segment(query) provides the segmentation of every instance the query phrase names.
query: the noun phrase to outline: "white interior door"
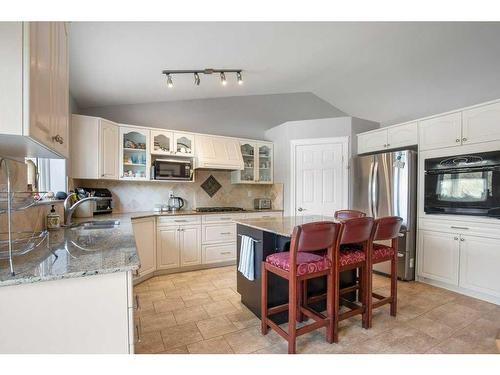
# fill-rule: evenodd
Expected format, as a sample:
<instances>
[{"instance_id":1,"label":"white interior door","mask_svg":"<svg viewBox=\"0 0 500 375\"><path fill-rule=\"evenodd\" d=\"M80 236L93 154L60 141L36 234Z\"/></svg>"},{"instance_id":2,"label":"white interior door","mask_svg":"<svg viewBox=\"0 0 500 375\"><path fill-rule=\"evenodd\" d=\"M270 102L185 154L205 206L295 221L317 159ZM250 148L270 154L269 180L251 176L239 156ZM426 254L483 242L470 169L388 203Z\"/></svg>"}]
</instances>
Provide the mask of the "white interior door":
<instances>
[{"instance_id":1,"label":"white interior door","mask_svg":"<svg viewBox=\"0 0 500 375\"><path fill-rule=\"evenodd\" d=\"M299 215L323 215L332 216L336 210L348 208L348 175L347 171L348 145L348 138L313 139L292 141L292 189L291 204L292 214Z\"/></svg>"}]
</instances>

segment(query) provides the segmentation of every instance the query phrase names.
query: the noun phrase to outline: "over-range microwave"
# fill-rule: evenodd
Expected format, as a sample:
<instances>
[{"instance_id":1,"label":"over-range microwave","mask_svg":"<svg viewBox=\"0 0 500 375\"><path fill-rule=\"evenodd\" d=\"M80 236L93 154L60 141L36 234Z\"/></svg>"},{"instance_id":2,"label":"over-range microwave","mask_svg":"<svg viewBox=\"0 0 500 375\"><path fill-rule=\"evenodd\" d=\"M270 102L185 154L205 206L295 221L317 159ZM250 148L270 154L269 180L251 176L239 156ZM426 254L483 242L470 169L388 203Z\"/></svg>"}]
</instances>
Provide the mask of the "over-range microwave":
<instances>
[{"instance_id":1,"label":"over-range microwave","mask_svg":"<svg viewBox=\"0 0 500 375\"><path fill-rule=\"evenodd\" d=\"M167 159L157 159L153 161L152 170L152 178L156 180L180 180L191 181L193 176L193 162L191 158L185 158L179 159L169 158Z\"/></svg>"},{"instance_id":2,"label":"over-range microwave","mask_svg":"<svg viewBox=\"0 0 500 375\"><path fill-rule=\"evenodd\" d=\"M424 211L428 214L444 214L467 215L495 217L500 218L500 151L462 155L429 159L425 159L425 184Z\"/></svg>"}]
</instances>

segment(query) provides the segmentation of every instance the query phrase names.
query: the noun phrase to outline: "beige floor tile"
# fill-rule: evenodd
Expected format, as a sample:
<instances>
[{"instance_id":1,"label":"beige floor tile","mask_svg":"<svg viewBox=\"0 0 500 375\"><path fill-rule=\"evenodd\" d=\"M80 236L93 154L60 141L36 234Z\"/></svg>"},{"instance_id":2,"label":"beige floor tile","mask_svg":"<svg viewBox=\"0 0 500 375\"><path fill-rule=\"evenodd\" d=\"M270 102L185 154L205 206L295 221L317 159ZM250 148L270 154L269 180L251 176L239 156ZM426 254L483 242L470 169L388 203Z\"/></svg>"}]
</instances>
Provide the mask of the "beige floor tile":
<instances>
[{"instance_id":1,"label":"beige floor tile","mask_svg":"<svg viewBox=\"0 0 500 375\"><path fill-rule=\"evenodd\" d=\"M234 287L235 289L236 285L236 278L221 278L219 279L213 279L212 282L215 287L219 288Z\"/></svg>"},{"instance_id":2,"label":"beige floor tile","mask_svg":"<svg viewBox=\"0 0 500 375\"><path fill-rule=\"evenodd\" d=\"M226 340L222 337L217 337L191 344L187 346L188 350L191 354L230 354L234 353L229 345Z\"/></svg>"},{"instance_id":3,"label":"beige floor tile","mask_svg":"<svg viewBox=\"0 0 500 375\"><path fill-rule=\"evenodd\" d=\"M181 296L184 302L186 307L199 306L206 304L208 304L214 301L207 292L199 292L198 293L194 293L190 295L185 296Z\"/></svg>"},{"instance_id":4,"label":"beige floor tile","mask_svg":"<svg viewBox=\"0 0 500 375\"><path fill-rule=\"evenodd\" d=\"M164 290L165 296L167 298L173 298L180 297L189 296L194 294L190 288L174 288L176 289L168 290Z\"/></svg>"},{"instance_id":5,"label":"beige floor tile","mask_svg":"<svg viewBox=\"0 0 500 375\"><path fill-rule=\"evenodd\" d=\"M465 326L480 316L479 312L468 307L451 302L440 306L430 311L424 315L427 318L438 321L452 328L457 329Z\"/></svg>"},{"instance_id":6,"label":"beige floor tile","mask_svg":"<svg viewBox=\"0 0 500 375\"><path fill-rule=\"evenodd\" d=\"M240 295L230 288L220 288L222 289L217 289L212 291L208 291L208 293L213 300L215 301L230 300L241 300L241 299Z\"/></svg>"},{"instance_id":7,"label":"beige floor tile","mask_svg":"<svg viewBox=\"0 0 500 375\"><path fill-rule=\"evenodd\" d=\"M170 290L175 289L175 286L172 281L168 280L162 280L160 281L150 282L148 286L150 291L159 290Z\"/></svg>"},{"instance_id":8,"label":"beige floor tile","mask_svg":"<svg viewBox=\"0 0 500 375\"><path fill-rule=\"evenodd\" d=\"M185 307L183 300L179 297L175 297L177 298L170 298L154 302L153 301L154 307L157 313L164 312L168 312L180 309Z\"/></svg>"},{"instance_id":9,"label":"beige floor tile","mask_svg":"<svg viewBox=\"0 0 500 375\"><path fill-rule=\"evenodd\" d=\"M234 352L242 354L255 352L256 351L272 345L272 341L268 337L261 334L259 327L251 327L246 329L224 335L224 337L231 347Z\"/></svg>"},{"instance_id":10,"label":"beige floor tile","mask_svg":"<svg viewBox=\"0 0 500 375\"><path fill-rule=\"evenodd\" d=\"M190 322L197 322L197 321L209 318L209 316L205 310L202 306L192 306L194 307L189 307L177 310L174 310L173 314L178 324L182 324Z\"/></svg>"},{"instance_id":11,"label":"beige floor tile","mask_svg":"<svg viewBox=\"0 0 500 375\"><path fill-rule=\"evenodd\" d=\"M140 304L144 304L145 305L149 303L165 299L165 295L162 289L152 291L148 289L147 291L139 291L135 293L138 297L139 301Z\"/></svg>"},{"instance_id":12,"label":"beige floor tile","mask_svg":"<svg viewBox=\"0 0 500 375\"><path fill-rule=\"evenodd\" d=\"M226 300L224 301L213 302L208 304L203 305L203 307L211 317L214 317L226 314L237 312L239 311L232 303Z\"/></svg>"},{"instance_id":13,"label":"beige floor tile","mask_svg":"<svg viewBox=\"0 0 500 375\"><path fill-rule=\"evenodd\" d=\"M157 354L190 354L187 348L187 346L179 346L181 347L172 348L159 353Z\"/></svg>"},{"instance_id":14,"label":"beige floor tile","mask_svg":"<svg viewBox=\"0 0 500 375\"><path fill-rule=\"evenodd\" d=\"M135 353L140 354L147 354L158 353L164 351L164 347L161 335L159 331L147 333L141 335L140 341L135 344Z\"/></svg>"},{"instance_id":15,"label":"beige floor tile","mask_svg":"<svg viewBox=\"0 0 500 375\"><path fill-rule=\"evenodd\" d=\"M160 331L163 329L176 325L177 323L172 312L165 312L163 313L159 313L152 315L141 316L141 326L142 332L147 333Z\"/></svg>"},{"instance_id":16,"label":"beige floor tile","mask_svg":"<svg viewBox=\"0 0 500 375\"><path fill-rule=\"evenodd\" d=\"M237 331L239 327L237 327L232 323L224 316L218 316L220 317L211 318L204 320L199 321L196 323L199 330L205 339L209 339L229 333Z\"/></svg>"},{"instance_id":17,"label":"beige floor tile","mask_svg":"<svg viewBox=\"0 0 500 375\"><path fill-rule=\"evenodd\" d=\"M192 282L189 284L189 288L195 293L213 291L218 289L209 281L200 282L197 280L196 282Z\"/></svg>"},{"instance_id":18,"label":"beige floor tile","mask_svg":"<svg viewBox=\"0 0 500 375\"><path fill-rule=\"evenodd\" d=\"M253 326L260 325L260 320L252 312L248 311L242 311L237 312L228 314L226 316L237 328L242 329Z\"/></svg>"},{"instance_id":19,"label":"beige floor tile","mask_svg":"<svg viewBox=\"0 0 500 375\"><path fill-rule=\"evenodd\" d=\"M167 328L161 331L161 336L163 340L164 348L169 349L186 345L203 340L203 337L199 331L195 323L191 322L192 323L188 323Z\"/></svg>"},{"instance_id":20,"label":"beige floor tile","mask_svg":"<svg viewBox=\"0 0 500 375\"><path fill-rule=\"evenodd\" d=\"M455 330L447 325L435 320L430 319L424 316L419 317L408 321L408 325L421 331L434 338L439 340L443 340L449 337L453 334Z\"/></svg>"}]
</instances>

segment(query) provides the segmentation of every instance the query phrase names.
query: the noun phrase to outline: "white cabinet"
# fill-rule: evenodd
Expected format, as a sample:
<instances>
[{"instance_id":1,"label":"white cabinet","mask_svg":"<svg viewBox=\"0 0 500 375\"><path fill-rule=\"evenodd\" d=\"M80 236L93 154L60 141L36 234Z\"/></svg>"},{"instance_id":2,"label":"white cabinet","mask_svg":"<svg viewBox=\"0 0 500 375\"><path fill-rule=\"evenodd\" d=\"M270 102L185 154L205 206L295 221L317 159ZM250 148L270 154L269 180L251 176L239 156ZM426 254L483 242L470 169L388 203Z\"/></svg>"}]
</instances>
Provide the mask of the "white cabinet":
<instances>
[{"instance_id":1,"label":"white cabinet","mask_svg":"<svg viewBox=\"0 0 500 375\"><path fill-rule=\"evenodd\" d=\"M174 148L174 134L172 131L160 130L151 130L151 144L150 146L151 154L158 155L170 155L175 153Z\"/></svg>"},{"instance_id":2,"label":"white cabinet","mask_svg":"<svg viewBox=\"0 0 500 375\"><path fill-rule=\"evenodd\" d=\"M195 138L194 134L178 132L173 132L173 149L176 155L185 156L194 156L195 152L195 148L194 146L195 142Z\"/></svg>"},{"instance_id":3,"label":"white cabinet","mask_svg":"<svg viewBox=\"0 0 500 375\"><path fill-rule=\"evenodd\" d=\"M236 258L236 242L231 243L215 244L209 244L203 245L202 252L202 260L203 264L208 264L234 261Z\"/></svg>"},{"instance_id":4,"label":"white cabinet","mask_svg":"<svg viewBox=\"0 0 500 375\"><path fill-rule=\"evenodd\" d=\"M459 235L457 234L420 230L418 235L419 239L419 243L418 247L419 251L418 263L419 275L431 279L458 286L459 264Z\"/></svg>"},{"instance_id":5,"label":"white cabinet","mask_svg":"<svg viewBox=\"0 0 500 375\"><path fill-rule=\"evenodd\" d=\"M157 230L157 269L170 269L201 264L201 225L196 225L189 224L185 225L179 225L159 226Z\"/></svg>"},{"instance_id":6,"label":"white cabinet","mask_svg":"<svg viewBox=\"0 0 500 375\"><path fill-rule=\"evenodd\" d=\"M196 135L196 151L197 159L196 168L222 168L243 169L243 163L238 140L234 138L221 137L205 135Z\"/></svg>"},{"instance_id":7,"label":"white cabinet","mask_svg":"<svg viewBox=\"0 0 500 375\"><path fill-rule=\"evenodd\" d=\"M243 140L240 143L240 148L243 161L243 169L236 171L232 171L231 178L232 183L259 184L273 184L273 167L274 163L273 152L273 144L266 142L254 142Z\"/></svg>"},{"instance_id":8,"label":"white cabinet","mask_svg":"<svg viewBox=\"0 0 500 375\"><path fill-rule=\"evenodd\" d=\"M138 254L140 260L139 277L142 277L152 273L156 270L156 226L154 216L149 218L135 219L132 222L134 235Z\"/></svg>"},{"instance_id":9,"label":"white cabinet","mask_svg":"<svg viewBox=\"0 0 500 375\"><path fill-rule=\"evenodd\" d=\"M2 84L2 93L0 99L0 146L2 154L14 157L67 157L69 152L69 125L68 54L66 24L59 22L13 22L0 25L0 48L2 52L2 69L0 69L0 80Z\"/></svg>"},{"instance_id":10,"label":"white cabinet","mask_svg":"<svg viewBox=\"0 0 500 375\"><path fill-rule=\"evenodd\" d=\"M120 160L119 164L120 168L120 179L129 180L149 180L150 176L150 130L142 128L136 127L120 126L120 152L119 154Z\"/></svg>"},{"instance_id":11,"label":"white cabinet","mask_svg":"<svg viewBox=\"0 0 500 375\"><path fill-rule=\"evenodd\" d=\"M234 222L227 224L203 224L203 231L202 235L203 243L208 243L227 242L229 241L234 242L236 239L236 225Z\"/></svg>"},{"instance_id":12,"label":"white cabinet","mask_svg":"<svg viewBox=\"0 0 500 375\"><path fill-rule=\"evenodd\" d=\"M450 114L433 118L419 122L419 149L422 150L436 149L461 145L462 133L461 134L462 116L461 112L457 112Z\"/></svg>"},{"instance_id":13,"label":"white cabinet","mask_svg":"<svg viewBox=\"0 0 500 375\"><path fill-rule=\"evenodd\" d=\"M165 227L159 227L157 230L157 269L167 269L178 268L180 265L180 255L179 226L169 226Z\"/></svg>"},{"instance_id":14,"label":"white cabinet","mask_svg":"<svg viewBox=\"0 0 500 375\"><path fill-rule=\"evenodd\" d=\"M463 288L490 295L500 298L500 274L499 270L500 260L500 239L495 239L464 235L460 235L460 277L459 286Z\"/></svg>"},{"instance_id":15,"label":"white cabinet","mask_svg":"<svg viewBox=\"0 0 500 375\"><path fill-rule=\"evenodd\" d=\"M418 131L416 122L415 122L387 127L379 130L358 134L358 154L389 149L399 148L412 145L416 145L418 142L418 137L417 135Z\"/></svg>"},{"instance_id":16,"label":"white cabinet","mask_svg":"<svg viewBox=\"0 0 500 375\"><path fill-rule=\"evenodd\" d=\"M186 225L179 228L180 236L179 234L181 267L190 266L201 264L201 229L200 225Z\"/></svg>"},{"instance_id":17,"label":"white cabinet","mask_svg":"<svg viewBox=\"0 0 500 375\"><path fill-rule=\"evenodd\" d=\"M90 179L118 179L119 171L119 126L113 122L96 117L77 115L73 115L71 122L71 168L70 173L73 178Z\"/></svg>"},{"instance_id":18,"label":"white cabinet","mask_svg":"<svg viewBox=\"0 0 500 375\"><path fill-rule=\"evenodd\" d=\"M463 111L462 143L465 144L483 142L500 139L500 103L495 103Z\"/></svg>"}]
</instances>

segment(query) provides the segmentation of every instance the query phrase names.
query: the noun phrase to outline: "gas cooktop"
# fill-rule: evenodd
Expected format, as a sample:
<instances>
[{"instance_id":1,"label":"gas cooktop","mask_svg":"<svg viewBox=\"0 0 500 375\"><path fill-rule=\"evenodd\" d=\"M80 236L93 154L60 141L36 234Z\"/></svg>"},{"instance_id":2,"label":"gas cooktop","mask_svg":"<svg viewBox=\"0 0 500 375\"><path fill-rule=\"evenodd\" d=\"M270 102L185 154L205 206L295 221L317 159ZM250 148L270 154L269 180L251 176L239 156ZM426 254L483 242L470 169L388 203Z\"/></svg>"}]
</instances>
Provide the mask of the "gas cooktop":
<instances>
[{"instance_id":1,"label":"gas cooktop","mask_svg":"<svg viewBox=\"0 0 500 375\"><path fill-rule=\"evenodd\" d=\"M245 209L238 207L199 207L195 209L198 212L230 212L241 211L245 211Z\"/></svg>"}]
</instances>

